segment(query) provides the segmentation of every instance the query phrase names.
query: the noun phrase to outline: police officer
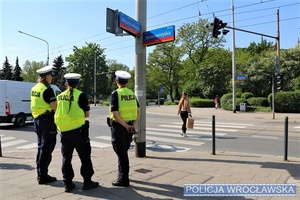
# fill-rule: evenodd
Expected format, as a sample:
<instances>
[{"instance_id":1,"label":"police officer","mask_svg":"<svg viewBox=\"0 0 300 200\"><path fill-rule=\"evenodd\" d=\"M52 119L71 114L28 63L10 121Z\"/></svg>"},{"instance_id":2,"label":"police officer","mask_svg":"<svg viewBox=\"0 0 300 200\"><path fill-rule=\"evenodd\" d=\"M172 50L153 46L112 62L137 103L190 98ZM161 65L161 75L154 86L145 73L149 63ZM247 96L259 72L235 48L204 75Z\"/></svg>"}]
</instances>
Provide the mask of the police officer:
<instances>
[{"instance_id":1,"label":"police officer","mask_svg":"<svg viewBox=\"0 0 300 200\"><path fill-rule=\"evenodd\" d=\"M57 106L56 97L54 92L50 85L52 78L52 66L46 66L36 71L39 75L39 81L31 90L31 107L32 115L34 119L34 123L35 131L37 135L38 145L38 150L36 158L37 170L37 179L39 184L44 184L56 181L56 178L48 175L48 167L52 159L52 153L55 147L56 143L56 138L57 132L56 127L54 123L54 112Z\"/></svg>"},{"instance_id":2,"label":"police officer","mask_svg":"<svg viewBox=\"0 0 300 200\"><path fill-rule=\"evenodd\" d=\"M75 183L72 181L74 177L74 172L71 164L74 148L78 154L81 161L81 166L80 173L84 180L82 189L87 190L98 187L100 183L96 182L92 182L91 178L94 173L93 167L91 159L91 148L90 141L88 133L88 121L85 120L85 117L89 117L90 108L86 94L77 89L77 88L81 75L76 73L69 73L64 76L66 82L67 90L66 90L57 96L57 109L55 115L55 122L59 131L61 132L61 151L63 158L62 169L63 179L65 186L65 192L71 192L75 187Z\"/></svg>"},{"instance_id":3,"label":"police officer","mask_svg":"<svg viewBox=\"0 0 300 200\"><path fill-rule=\"evenodd\" d=\"M116 82L118 89L112 92L110 103L111 103L110 112L110 117L112 120L111 133L113 149L117 155L118 159L118 178L112 182L112 186L119 186L126 187L130 185L129 180L129 163L128 152L130 145L132 141L132 137L136 127L139 116L139 105L134 92L127 88L126 85L128 81L131 76L128 72L119 70L115 72Z\"/></svg>"}]
</instances>

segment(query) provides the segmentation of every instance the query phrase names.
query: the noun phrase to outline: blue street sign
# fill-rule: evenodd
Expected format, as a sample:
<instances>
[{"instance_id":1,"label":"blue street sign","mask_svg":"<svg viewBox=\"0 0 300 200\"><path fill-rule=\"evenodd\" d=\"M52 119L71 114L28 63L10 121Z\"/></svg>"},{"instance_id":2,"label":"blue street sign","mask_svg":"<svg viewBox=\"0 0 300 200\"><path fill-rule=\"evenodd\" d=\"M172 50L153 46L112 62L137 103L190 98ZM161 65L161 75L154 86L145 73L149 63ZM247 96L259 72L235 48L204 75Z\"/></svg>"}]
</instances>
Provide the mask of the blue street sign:
<instances>
[{"instance_id":1,"label":"blue street sign","mask_svg":"<svg viewBox=\"0 0 300 200\"><path fill-rule=\"evenodd\" d=\"M244 75L238 75L237 77L236 75L236 80L246 80L246 76Z\"/></svg>"},{"instance_id":2,"label":"blue street sign","mask_svg":"<svg viewBox=\"0 0 300 200\"><path fill-rule=\"evenodd\" d=\"M145 46L149 46L166 42L173 41L175 40L175 26L173 25L171 26L169 26L149 31L143 33L143 45Z\"/></svg>"},{"instance_id":3,"label":"blue street sign","mask_svg":"<svg viewBox=\"0 0 300 200\"><path fill-rule=\"evenodd\" d=\"M124 30L128 33L134 36L138 36L138 38L141 34L141 26L139 22L122 13L123 12L119 12L118 15L118 26Z\"/></svg>"},{"instance_id":4,"label":"blue street sign","mask_svg":"<svg viewBox=\"0 0 300 200\"><path fill-rule=\"evenodd\" d=\"M164 85L162 83L160 86L160 92L164 92Z\"/></svg>"}]
</instances>

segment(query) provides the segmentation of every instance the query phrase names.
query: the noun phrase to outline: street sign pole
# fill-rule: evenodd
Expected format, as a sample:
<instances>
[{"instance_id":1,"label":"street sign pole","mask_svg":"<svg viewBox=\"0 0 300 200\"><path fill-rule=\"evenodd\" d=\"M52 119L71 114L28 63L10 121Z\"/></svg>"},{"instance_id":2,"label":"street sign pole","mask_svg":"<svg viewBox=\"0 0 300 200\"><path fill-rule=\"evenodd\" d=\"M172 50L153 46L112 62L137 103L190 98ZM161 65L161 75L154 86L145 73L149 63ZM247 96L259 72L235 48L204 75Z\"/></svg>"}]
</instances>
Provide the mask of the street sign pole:
<instances>
[{"instance_id":1,"label":"street sign pole","mask_svg":"<svg viewBox=\"0 0 300 200\"><path fill-rule=\"evenodd\" d=\"M140 114L138 132L138 136L135 140L135 153L136 157L146 157L146 72L146 47L143 46L143 37L136 37L135 40L135 93L139 101L140 109ZM146 32L146 22L147 0L136 0L136 17L137 21L141 24L141 33Z\"/></svg>"}]
</instances>

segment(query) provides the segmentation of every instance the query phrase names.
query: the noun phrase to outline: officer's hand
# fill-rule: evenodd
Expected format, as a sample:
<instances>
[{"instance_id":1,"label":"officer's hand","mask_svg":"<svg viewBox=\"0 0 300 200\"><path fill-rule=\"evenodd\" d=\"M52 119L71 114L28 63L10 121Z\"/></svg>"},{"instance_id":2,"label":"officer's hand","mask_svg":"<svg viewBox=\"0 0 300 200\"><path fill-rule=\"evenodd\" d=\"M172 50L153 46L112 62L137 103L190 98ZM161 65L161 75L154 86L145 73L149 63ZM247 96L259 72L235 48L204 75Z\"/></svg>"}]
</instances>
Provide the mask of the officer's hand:
<instances>
[{"instance_id":1,"label":"officer's hand","mask_svg":"<svg viewBox=\"0 0 300 200\"><path fill-rule=\"evenodd\" d=\"M131 133L132 132L132 128L133 126L128 125L124 128L126 128L127 132Z\"/></svg>"}]
</instances>

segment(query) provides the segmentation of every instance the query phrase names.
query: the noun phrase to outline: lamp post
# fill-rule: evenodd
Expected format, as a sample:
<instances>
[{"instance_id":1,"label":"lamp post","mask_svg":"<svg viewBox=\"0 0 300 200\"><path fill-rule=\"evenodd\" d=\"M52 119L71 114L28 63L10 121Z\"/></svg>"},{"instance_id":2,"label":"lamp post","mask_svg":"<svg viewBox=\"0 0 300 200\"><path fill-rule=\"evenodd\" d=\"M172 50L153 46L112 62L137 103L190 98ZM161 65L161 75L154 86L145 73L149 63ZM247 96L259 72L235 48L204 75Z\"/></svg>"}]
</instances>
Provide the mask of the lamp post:
<instances>
[{"instance_id":1,"label":"lamp post","mask_svg":"<svg viewBox=\"0 0 300 200\"><path fill-rule=\"evenodd\" d=\"M18 32L29 36L43 41L46 42L47 46L47 67L49 63L49 45L47 41L38 37L32 35L21 31L18 31Z\"/></svg>"}]
</instances>

